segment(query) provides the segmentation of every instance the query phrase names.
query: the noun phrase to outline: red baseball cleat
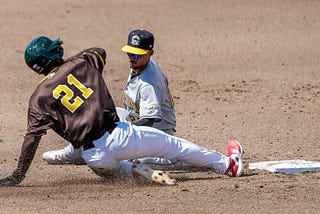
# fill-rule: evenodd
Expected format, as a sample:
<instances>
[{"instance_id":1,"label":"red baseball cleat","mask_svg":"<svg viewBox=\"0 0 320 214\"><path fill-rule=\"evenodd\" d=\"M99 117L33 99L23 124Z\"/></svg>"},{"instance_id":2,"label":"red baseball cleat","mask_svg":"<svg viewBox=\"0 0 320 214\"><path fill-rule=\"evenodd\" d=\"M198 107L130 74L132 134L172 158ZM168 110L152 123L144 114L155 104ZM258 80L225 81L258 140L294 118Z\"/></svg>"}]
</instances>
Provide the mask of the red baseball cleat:
<instances>
[{"instance_id":1,"label":"red baseball cleat","mask_svg":"<svg viewBox=\"0 0 320 214\"><path fill-rule=\"evenodd\" d=\"M237 177L242 175L243 173L243 162L242 158L243 152L242 147L238 141L234 140L228 142L228 152L227 156L230 157L230 163L228 168L225 173L227 175L231 177Z\"/></svg>"}]
</instances>

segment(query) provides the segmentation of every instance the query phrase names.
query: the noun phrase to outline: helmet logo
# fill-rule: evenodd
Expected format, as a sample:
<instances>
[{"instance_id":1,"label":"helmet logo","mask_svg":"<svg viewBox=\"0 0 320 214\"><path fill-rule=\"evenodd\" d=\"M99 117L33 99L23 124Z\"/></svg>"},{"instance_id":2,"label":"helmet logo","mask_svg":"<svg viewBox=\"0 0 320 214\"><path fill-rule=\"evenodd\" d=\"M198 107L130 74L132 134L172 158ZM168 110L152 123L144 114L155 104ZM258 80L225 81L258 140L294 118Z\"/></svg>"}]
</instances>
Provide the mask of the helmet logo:
<instances>
[{"instance_id":1,"label":"helmet logo","mask_svg":"<svg viewBox=\"0 0 320 214\"><path fill-rule=\"evenodd\" d=\"M33 70L34 70L39 73L41 73L42 69L42 67L37 64L35 64L32 66Z\"/></svg>"}]
</instances>

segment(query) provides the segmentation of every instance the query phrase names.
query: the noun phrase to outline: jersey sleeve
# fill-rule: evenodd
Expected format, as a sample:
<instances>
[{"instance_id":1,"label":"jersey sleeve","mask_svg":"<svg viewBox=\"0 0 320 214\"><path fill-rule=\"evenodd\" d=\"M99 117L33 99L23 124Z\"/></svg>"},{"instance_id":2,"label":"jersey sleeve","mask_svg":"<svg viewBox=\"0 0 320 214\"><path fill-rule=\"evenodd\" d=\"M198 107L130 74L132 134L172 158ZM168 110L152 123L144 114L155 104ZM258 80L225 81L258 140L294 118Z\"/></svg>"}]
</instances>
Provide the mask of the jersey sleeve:
<instances>
[{"instance_id":1,"label":"jersey sleeve","mask_svg":"<svg viewBox=\"0 0 320 214\"><path fill-rule=\"evenodd\" d=\"M151 85L147 85L142 87L140 93L141 93L140 104L140 118L161 118L162 116L160 105L162 100L161 92L156 88L158 87L154 87Z\"/></svg>"},{"instance_id":2,"label":"jersey sleeve","mask_svg":"<svg viewBox=\"0 0 320 214\"><path fill-rule=\"evenodd\" d=\"M94 48L89 48L84 50L77 54L72 57L68 58L67 61L72 60L75 58L81 57L85 59L89 64L95 68L101 73L102 73L104 67L106 62L106 52L105 50L101 48L93 47Z\"/></svg>"},{"instance_id":3,"label":"jersey sleeve","mask_svg":"<svg viewBox=\"0 0 320 214\"><path fill-rule=\"evenodd\" d=\"M90 48L83 52L83 56L89 63L90 64L94 67L95 67L101 74L105 65L106 59L106 53L104 49L98 48Z\"/></svg>"},{"instance_id":4,"label":"jersey sleeve","mask_svg":"<svg viewBox=\"0 0 320 214\"><path fill-rule=\"evenodd\" d=\"M39 143L42 135L46 134L46 130L50 128L50 122L45 119L39 112L30 108L29 107L28 114L28 121L27 134L25 135L24 142L23 142L20 155L17 168L17 172L21 175L25 175L27 171L30 166L33 159Z\"/></svg>"},{"instance_id":5,"label":"jersey sleeve","mask_svg":"<svg viewBox=\"0 0 320 214\"><path fill-rule=\"evenodd\" d=\"M45 135L47 130L51 128L52 122L45 117L40 113L41 111L41 109L33 109L29 108L28 113L28 118L27 135L31 134L40 136Z\"/></svg>"}]
</instances>

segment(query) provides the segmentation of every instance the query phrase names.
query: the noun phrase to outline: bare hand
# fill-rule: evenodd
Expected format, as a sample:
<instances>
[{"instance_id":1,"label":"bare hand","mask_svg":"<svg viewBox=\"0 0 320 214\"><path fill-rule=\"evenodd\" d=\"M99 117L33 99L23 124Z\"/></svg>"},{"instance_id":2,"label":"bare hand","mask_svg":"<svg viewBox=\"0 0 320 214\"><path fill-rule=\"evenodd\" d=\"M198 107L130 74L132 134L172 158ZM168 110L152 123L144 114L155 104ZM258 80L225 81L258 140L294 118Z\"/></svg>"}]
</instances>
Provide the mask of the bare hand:
<instances>
[{"instance_id":1,"label":"bare hand","mask_svg":"<svg viewBox=\"0 0 320 214\"><path fill-rule=\"evenodd\" d=\"M16 186L20 183L21 183L25 176L20 175L16 170L11 174L11 175L5 178L1 179L0 180L0 186Z\"/></svg>"}]
</instances>

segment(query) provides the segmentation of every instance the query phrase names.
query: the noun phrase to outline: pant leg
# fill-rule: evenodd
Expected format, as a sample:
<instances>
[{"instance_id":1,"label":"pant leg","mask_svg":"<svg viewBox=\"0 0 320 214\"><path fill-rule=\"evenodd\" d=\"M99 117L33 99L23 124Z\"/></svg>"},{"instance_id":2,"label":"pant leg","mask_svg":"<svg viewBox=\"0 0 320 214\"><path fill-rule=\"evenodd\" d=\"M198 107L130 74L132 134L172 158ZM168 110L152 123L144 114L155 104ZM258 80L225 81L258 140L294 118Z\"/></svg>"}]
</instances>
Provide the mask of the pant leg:
<instances>
[{"instance_id":1,"label":"pant leg","mask_svg":"<svg viewBox=\"0 0 320 214\"><path fill-rule=\"evenodd\" d=\"M171 160L162 158L154 157L145 157L147 158L143 158L139 159L139 161L150 166L154 169L163 169L167 170L174 169L181 169L183 165L181 161L177 160ZM120 107L116 107L116 110L121 122L129 122L127 121L129 113L125 109ZM167 133L167 134L174 135L174 131L173 129L170 129L166 130L161 130L163 131Z\"/></svg>"},{"instance_id":2,"label":"pant leg","mask_svg":"<svg viewBox=\"0 0 320 214\"><path fill-rule=\"evenodd\" d=\"M140 158L139 160L140 162L148 165L152 168L154 169L167 170L177 170L182 169L184 165L187 165L180 160L172 159L168 159L156 157L147 157L145 158ZM173 136L174 134L174 130L172 129L169 129L165 130L161 130L168 134Z\"/></svg>"},{"instance_id":3,"label":"pant leg","mask_svg":"<svg viewBox=\"0 0 320 214\"><path fill-rule=\"evenodd\" d=\"M213 150L209 150L178 137L174 137L154 128L142 126L136 126L120 121L110 136L107 132L104 137L94 142L96 147L85 151L82 153L82 157L89 166L106 168L111 169L118 169L121 160L136 159L147 157L157 157L161 158L182 160L192 166L211 168L218 173L223 174L225 171L229 162L229 158L222 154Z\"/></svg>"},{"instance_id":4,"label":"pant leg","mask_svg":"<svg viewBox=\"0 0 320 214\"><path fill-rule=\"evenodd\" d=\"M219 173L223 174L227 168L229 164L229 158L222 154L213 150L209 150L186 140L181 138L175 137L164 133L158 130L147 127L139 127L133 126L137 133L140 133L140 143L137 154L137 156L140 151L140 155L143 156L147 153L152 154L153 157L159 157L171 160L180 160L190 165L190 166L210 168ZM153 143L148 145L148 142L152 142Z\"/></svg>"}]
</instances>

